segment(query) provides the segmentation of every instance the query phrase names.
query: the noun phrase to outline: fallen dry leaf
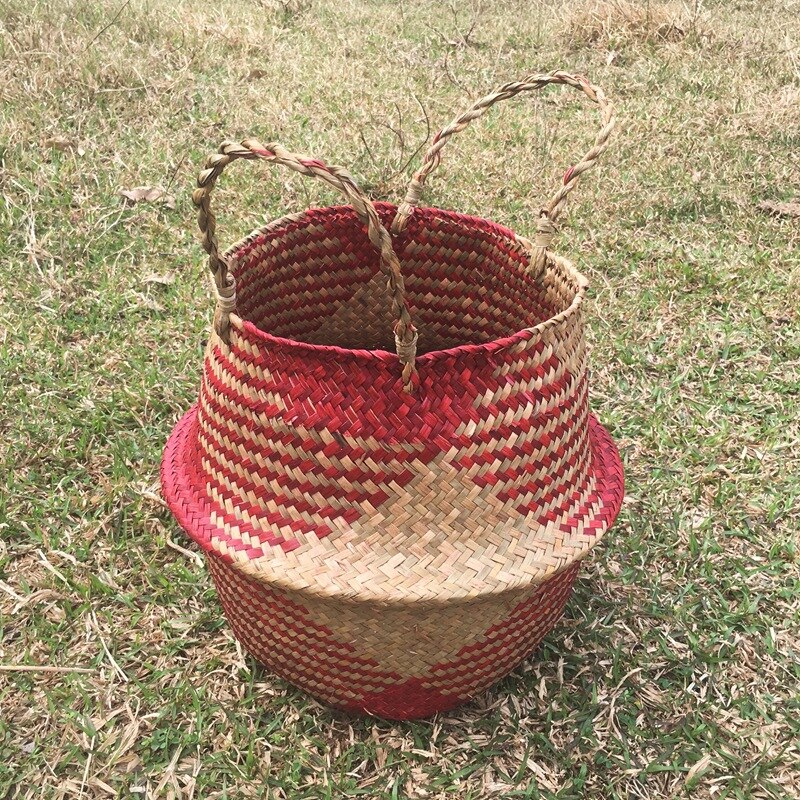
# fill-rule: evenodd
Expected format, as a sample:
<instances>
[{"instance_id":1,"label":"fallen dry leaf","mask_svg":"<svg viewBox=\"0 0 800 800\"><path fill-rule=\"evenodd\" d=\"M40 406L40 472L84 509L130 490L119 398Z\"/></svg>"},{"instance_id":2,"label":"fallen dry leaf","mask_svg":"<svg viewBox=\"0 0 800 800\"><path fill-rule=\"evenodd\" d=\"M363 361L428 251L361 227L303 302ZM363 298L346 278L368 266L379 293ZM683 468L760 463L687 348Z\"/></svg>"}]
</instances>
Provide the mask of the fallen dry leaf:
<instances>
[{"instance_id":1,"label":"fallen dry leaf","mask_svg":"<svg viewBox=\"0 0 800 800\"><path fill-rule=\"evenodd\" d=\"M164 188L157 186L153 187L149 186L141 186L130 189L121 190L120 195L126 200L129 205L134 205L140 202L151 202L160 201L169 208L175 208L175 201L173 196L166 194Z\"/></svg>"},{"instance_id":2,"label":"fallen dry leaf","mask_svg":"<svg viewBox=\"0 0 800 800\"><path fill-rule=\"evenodd\" d=\"M84 155L85 150L74 141L62 135L57 135L44 140L43 146L58 150L62 152L75 152L80 156Z\"/></svg>"},{"instance_id":3,"label":"fallen dry leaf","mask_svg":"<svg viewBox=\"0 0 800 800\"><path fill-rule=\"evenodd\" d=\"M701 777L708 769L711 765L712 761L710 754L706 754L688 770L685 779L685 784L690 785Z\"/></svg>"},{"instance_id":4,"label":"fallen dry leaf","mask_svg":"<svg viewBox=\"0 0 800 800\"><path fill-rule=\"evenodd\" d=\"M247 80L256 80L267 76L268 74L267 70L258 68L254 68L249 71L247 76Z\"/></svg>"},{"instance_id":5,"label":"fallen dry leaf","mask_svg":"<svg viewBox=\"0 0 800 800\"><path fill-rule=\"evenodd\" d=\"M154 273L150 273L143 278L143 283L148 284L155 284L167 286L168 285L172 285L175 281L175 274L172 272L168 272L163 274Z\"/></svg>"},{"instance_id":6,"label":"fallen dry leaf","mask_svg":"<svg viewBox=\"0 0 800 800\"><path fill-rule=\"evenodd\" d=\"M44 140L44 146L63 151L67 151L72 149L75 147L75 143L63 136L55 136Z\"/></svg>"},{"instance_id":7,"label":"fallen dry leaf","mask_svg":"<svg viewBox=\"0 0 800 800\"><path fill-rule=\"evenodd\" d=\"M782 216L800 218L800 201L782 202L777 202L766 200L758 203L758 208L768 213L778 216Z\"/></svg>"}]
</instances>

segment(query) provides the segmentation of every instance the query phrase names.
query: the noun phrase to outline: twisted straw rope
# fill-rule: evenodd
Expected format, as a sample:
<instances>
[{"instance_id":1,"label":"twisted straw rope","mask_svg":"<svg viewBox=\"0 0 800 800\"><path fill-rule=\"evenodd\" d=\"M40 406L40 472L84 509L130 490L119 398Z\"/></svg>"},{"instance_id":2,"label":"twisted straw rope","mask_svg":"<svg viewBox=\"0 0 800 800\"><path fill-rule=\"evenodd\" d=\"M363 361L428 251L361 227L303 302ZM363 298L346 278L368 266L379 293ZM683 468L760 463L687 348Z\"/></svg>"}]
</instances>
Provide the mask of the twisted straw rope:
<instances>
[{"instance_id":1,"label":"twisted straw rope","mask_svg":"<svg viewBox=\"0 0 800 800\"><path fill-rule=\"evenodd\" d=\"M415 362L417 335L405 299L405 285L398 258L393 249L391 237L382 224L372 203L361 191L348 171L338 166L329 166L309 156L293 154L277 143L262 144L250 138L239 143L228 141L223 142L218 153L210 155L198 177L192 200L198 211L198 223L202 236L202 244L209 256L209 268L213 276L217 293L217 308L214 321L215 331L226 341L229 333L230 315L236 308L235 280L219 250L216 234L216 219L211 209L211 193L218 178L227 165L238 159L254 160L260 159L287 167L306 176L319 178L340 191L367 227L370 241L380 254L382 269L386 275L391 301L392 313L395 318L394 331L398 358L403 365L402 378L404 390L411 393L417 381Z\"/></svg>"},{"instance_id":2,"label":"twisted straw rope","mask_svg":"<svg viewBox=\"0 0 800 800\"><path fill-rule=\"evenodd\" d=\"M518 82L507 83L478 101L439 132L425 155L421 166L412 179L405 198L399 207L391 229L394 234L401 232L420 201L426 178L440 163L442 150L450 136L463 130L472 121L480 117L495 103L511 98L521 93L541 89L550 84L562 84L571 86L582 91L600 107L603 125L593 145L581 160L566 172L562 185L547 205L541 208L536 238L537 260L542 259L555 231L555 223L564 205L568 195L576 185L581 175L593 166L599 157L607 149L609 137L616 124L616 115L613 106L605 97L601 89L590 84L586 78L560 71L547 74L531 75Z\"/></svg>"},{"instance_id":3,"label":"twisted straw rope","mask_svg":"<svg viewBox=\"0 0 800 800\"><path fill-rule=\"evenodd\" d=\"M210 196L219 176L228 164L239 158L250 160L261 159L282 165L307 176L320 178L341 192L367 227L369 239L380 254L382 268L386 274L393 315L396 319L394 330L397 355L403 366L402 377L404 390L411 393L418 381L415 361L418 336L405 301L405 285L399 261L393 249L391 237L382 224L372 203L361 191L348 171L338 166L329 166L309 156L292 154L277 143L262 144L254 139L246 139L239 143L224 141L218 152L208 157L191 198L198 209L198 222L202 235L202 244L209 256L209 268L214 278L217 294L214 328L223 340L228 340L231 313L236 309L235 281L219 251L216 235L216 219L211 209ZM483 115L492 105L521 93L541 89L550 84L568 85L583 91L601 110L603 125L592 146L579 162L566 171L562 185L547 205L541 207L534 246L534 265L542 265L555 231L555 223L570 193L583 173L592 167L608 145L608 139L616 124L615 110L600 89L590 84L584 77L557 71L549 74L531 75L519 82L508 83L478 101L439 132L424 157L422 165L412 178L405 199L400 205L392 225L392 234L401 232L420 201L426 178L440 163L442 149L450 136L462 130L472 121Z\"/></svg>"}]
</instances>

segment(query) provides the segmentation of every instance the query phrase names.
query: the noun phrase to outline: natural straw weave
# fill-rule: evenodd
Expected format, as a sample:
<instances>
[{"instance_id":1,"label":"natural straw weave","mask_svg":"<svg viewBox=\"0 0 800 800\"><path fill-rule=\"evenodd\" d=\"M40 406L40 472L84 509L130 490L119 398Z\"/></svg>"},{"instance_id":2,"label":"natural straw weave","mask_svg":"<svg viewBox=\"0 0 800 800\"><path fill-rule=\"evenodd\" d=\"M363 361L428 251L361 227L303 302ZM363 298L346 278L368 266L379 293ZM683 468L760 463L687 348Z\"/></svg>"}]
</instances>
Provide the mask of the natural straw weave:
<instances>
[{"instance_id":1,"label":"natural straw weave","mask_svg":"<svg viewBox=\"0 0 800 800\"><path fill-rule=\"evenodd\" d=\"M198 403L180 420L165 449L162 476L165 497L182 527L208 552L210 569L234 633L253 655L283 677L338 707L396 718L414 718L456 706L513 669L557 622L571 591L579 563L614 521L624 486L619 456L609 436L590 413L581 305L587 282L568 262L548 251L555 221L570 190L606 147L615 114L601 92L582 78L558 72L508 84L475 104L436 136L400 207L371 203L344 169L251 140L225 144L206 162L193 197L218 296ZM445 141L497 101L554 83L580 88L602 110L603 126L590 152L568 172L556 196L540 212L534 244L491 221L417 205L426 178L438 164ZM271 222L220 256L209 195L225 165L238 158L265 160L326 181L342 193L350 206L312 209Z\"/></svg>"}]
</instances>

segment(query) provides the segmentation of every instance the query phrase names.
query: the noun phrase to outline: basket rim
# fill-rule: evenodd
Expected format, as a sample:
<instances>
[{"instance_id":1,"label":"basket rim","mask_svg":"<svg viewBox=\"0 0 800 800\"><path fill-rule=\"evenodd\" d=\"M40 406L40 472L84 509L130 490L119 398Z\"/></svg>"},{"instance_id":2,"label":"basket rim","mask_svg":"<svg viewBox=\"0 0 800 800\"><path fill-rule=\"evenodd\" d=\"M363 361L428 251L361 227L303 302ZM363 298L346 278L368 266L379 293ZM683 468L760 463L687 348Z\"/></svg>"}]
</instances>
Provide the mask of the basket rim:
<instances>
[{"instance_id":1,"label":"basket rim","mask_svg":"<svg viewBox=\"0 0 800 800\"><path fill-rule=\"evenodd\" d=\"M577 313L584 302L589 281L570 260L560 256L548 249L545 256L575 287L575 294L569 306L557 314L532 326L521 329L509 335L479 343L466 343L447 348L431 350L416 356L416 365L430 364L440 360L478 353L490 354L504 350L540 335L552 328L561 325ZM248 331L265 342L292 348L319 356L334 356L385 362L397 362L397 353L381 349L347 348L336 345L315 344L273 334L232 312L230 316L232 324ZM312 213L326 212L335 213L350 212L358 223L353 207L346 205L331 205L319 207L310 207L300 212L284 215L256 229L226 250L223 257L228 262L235 258L240 250L254 243L256 239L293 223L301 222ZM532 255L534 244L506 227L490 219L430 206L415 208L414 217L444 216L452 221L467 223L490 223L497 231L520 246L528 255ZM379 213L396 212L397 205L386 202L376 202L375 206Z\"/></svg>"}]
</instances>

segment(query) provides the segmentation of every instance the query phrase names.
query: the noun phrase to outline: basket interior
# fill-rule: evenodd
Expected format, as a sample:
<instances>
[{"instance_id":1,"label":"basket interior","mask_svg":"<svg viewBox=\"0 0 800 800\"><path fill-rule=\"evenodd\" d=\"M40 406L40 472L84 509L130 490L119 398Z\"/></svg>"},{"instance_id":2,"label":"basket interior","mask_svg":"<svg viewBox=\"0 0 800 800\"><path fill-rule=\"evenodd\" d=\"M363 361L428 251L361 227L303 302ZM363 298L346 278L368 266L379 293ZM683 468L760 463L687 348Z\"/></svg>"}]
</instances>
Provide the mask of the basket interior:
<instances>
[{"instance_id":1,"label":"basket interior","mask_svg":"<svg viewBox=\"0 0 800 800\"><path fill-rule=\"evenodd\" d=\"M394 350L392 327L394 318L379 260L362 224L350 207L329 207L278 220L250 236L226 254L237 281L237 314L261 329L276 336L316 344L337 345L344 348ZM529 269L529 254L510 231L490 221L434 209L419 209L410 219L405 231L392 239L402 267L411 314L419 332L418 353L492 341L534 326L567 309L580 287L553 262L537 275ZM375 204L387 229L394 217L395 206Z\"/></svg>"}]
</instances>

